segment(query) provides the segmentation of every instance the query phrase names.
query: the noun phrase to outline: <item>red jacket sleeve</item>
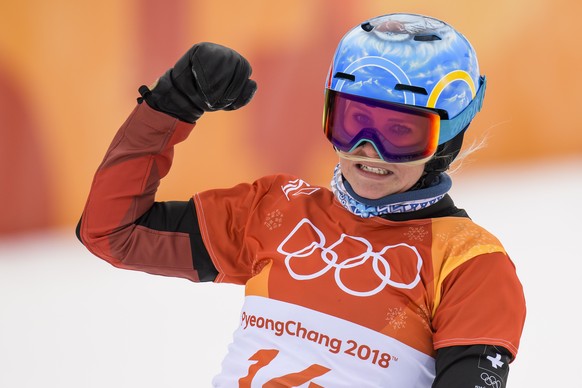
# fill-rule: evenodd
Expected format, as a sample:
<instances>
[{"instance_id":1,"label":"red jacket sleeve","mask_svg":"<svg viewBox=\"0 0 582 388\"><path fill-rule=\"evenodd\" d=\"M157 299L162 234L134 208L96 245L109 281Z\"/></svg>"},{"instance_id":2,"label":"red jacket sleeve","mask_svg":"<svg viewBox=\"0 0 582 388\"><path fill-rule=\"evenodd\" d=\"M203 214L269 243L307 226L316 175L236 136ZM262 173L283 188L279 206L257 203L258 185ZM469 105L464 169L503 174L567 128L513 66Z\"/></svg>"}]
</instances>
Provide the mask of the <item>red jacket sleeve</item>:
<instances>
[{"instance_id":1,"label":"red jacket sleeve","mask_svg":"<svg viewBox=\"0 0 582 388\"><path fill-rule=\"evenodd\" d=\"M172 230L153 228L135 222L153 207L155 194L160 181L168 172L172 163L174 146L187 138L194 125L183 122L150 108L146 103L137 106L117 133L94 177L88 198L78 230L79 238L92 253L119 268L138 270L155 274L181 277L196 281L200 280L198 272L194 267L190 239L188 233ZM182 206L184 212L191 211L193 207Z\"/></svg>"}]
</instances>

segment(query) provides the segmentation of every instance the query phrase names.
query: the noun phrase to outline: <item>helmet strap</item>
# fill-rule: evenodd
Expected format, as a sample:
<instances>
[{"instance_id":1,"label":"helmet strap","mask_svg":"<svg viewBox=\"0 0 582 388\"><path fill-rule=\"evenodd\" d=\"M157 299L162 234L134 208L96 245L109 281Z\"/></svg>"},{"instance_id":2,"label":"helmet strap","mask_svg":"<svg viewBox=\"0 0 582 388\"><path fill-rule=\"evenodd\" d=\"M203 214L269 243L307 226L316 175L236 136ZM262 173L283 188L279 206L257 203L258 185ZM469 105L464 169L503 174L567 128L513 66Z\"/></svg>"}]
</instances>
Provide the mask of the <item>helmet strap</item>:
<instances>
[{"instance_id":1,"label":"helmet strap","mask_svg":"<svg viewBox=\"0 0 582 388\"><path fill-rule=\"evenodd\" d=\"M463 130L450 140L438 146L437 150L434 156L426 163L423 175L421 177L409 191L423 189L432 186L438 179L441 173L447 171L453 161L458 155L461 149L465 132L468 126L468 124Z\"/></svg>"}]
</instances>

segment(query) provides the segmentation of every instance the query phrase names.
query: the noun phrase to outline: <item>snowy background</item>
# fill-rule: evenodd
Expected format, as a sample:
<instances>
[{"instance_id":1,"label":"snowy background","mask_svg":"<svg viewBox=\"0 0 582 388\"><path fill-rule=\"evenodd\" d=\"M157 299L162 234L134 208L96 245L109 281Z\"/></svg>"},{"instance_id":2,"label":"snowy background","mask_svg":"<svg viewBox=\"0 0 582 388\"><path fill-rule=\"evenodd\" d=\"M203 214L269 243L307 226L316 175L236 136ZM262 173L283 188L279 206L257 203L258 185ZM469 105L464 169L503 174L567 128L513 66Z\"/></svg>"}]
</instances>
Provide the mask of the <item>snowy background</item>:
<instances>
[{"instance_id":1,"label":"snowy background","mask_svg":"<svg viewBox=\"0 0 582 388\"><path fill-rule=\"evenodd\" d=\"M90 254L77 242L72 229L0 239L0 387L15 388L146 387L209 387L213 375L219 371L221 361L237 323L244 290L236 286L206 284L198 285L179 279L171 279L115 269ZM528 314L519 355L510 372L509 387L515 388L579 386L577 350L581 348L579 313L581 256L578 242L582 236L582 158L524 164L502 169L473 171L470 176L461 173L454 178L453 196L459 206L466 208L474 220L498 236L515 262L526 293Z\"/></svg>"}]
</instances>

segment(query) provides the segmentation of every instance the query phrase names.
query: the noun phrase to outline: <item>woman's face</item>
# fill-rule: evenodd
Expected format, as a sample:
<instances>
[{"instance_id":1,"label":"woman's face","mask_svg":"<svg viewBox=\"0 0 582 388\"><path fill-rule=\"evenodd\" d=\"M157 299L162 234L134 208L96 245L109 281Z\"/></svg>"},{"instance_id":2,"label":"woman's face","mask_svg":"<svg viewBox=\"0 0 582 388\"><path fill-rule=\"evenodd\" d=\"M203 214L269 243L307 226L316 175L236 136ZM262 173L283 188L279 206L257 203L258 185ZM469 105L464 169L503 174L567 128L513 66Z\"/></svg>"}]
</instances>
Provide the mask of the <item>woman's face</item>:
<instances>
[{"instance_id":1,"label":"woman's face","mask_svg":"<svg viewBox=\"0 0 582 388\"><path fill-rule=\"evenodd\" d=\"M340 158L340 165L342 173L353 189L359 196L370 199L378 199L391 194L400 193L409 189L419 180L423 173L424 169L424 164L418 165L412 165L393 163L387 163L381 160L374 147L369 142L365 142L348 155L361 156L377 159L378 162L367 162L356 161Z\"/></svg>"}]
</instances>

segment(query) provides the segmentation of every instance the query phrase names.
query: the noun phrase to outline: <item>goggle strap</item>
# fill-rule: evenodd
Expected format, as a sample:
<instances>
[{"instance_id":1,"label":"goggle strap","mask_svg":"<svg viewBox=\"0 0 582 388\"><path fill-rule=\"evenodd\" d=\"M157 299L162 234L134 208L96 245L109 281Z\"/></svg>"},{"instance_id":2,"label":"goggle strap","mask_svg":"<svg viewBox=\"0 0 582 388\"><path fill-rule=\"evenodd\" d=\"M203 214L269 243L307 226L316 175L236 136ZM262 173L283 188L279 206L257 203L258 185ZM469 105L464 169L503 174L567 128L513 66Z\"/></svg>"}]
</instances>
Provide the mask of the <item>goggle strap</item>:
<instances>
[{"instance_id":1,"label":"goggle strap","mask_svg":"<svg viewBox=\"0 0 582 388\"><path fill-rule=\"evenodd\" d=\"M474 98L467 106L464 110L452 119L446 120L441 119L440 124L439 145L440 145L450 140L468 126L474 117L482 108L486 86L486 76L480 76L479 80L480 86Z\"/></svg>"}]
</instances>

